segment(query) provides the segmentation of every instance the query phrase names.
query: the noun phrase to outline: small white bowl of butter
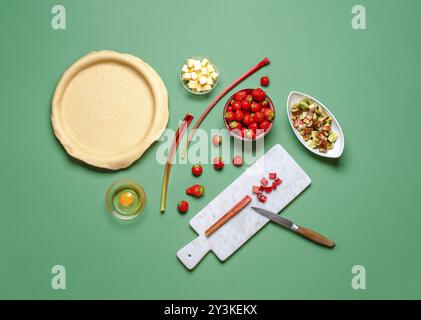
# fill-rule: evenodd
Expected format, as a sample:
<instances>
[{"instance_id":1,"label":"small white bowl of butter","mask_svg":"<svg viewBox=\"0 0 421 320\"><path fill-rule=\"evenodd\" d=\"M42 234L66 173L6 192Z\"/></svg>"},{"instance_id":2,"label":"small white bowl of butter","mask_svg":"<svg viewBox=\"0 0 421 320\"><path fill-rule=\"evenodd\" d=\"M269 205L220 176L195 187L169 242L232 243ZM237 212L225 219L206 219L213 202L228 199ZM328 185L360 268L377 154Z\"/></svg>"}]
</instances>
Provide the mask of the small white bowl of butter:
<instances>
[{"instance_id":1,"label":"small white bowl of butter","mask_svg":"<svg viewBox=\"0 0 421 320\"><path fill-rule=\"evenodd\" d=\"M180 73L180 79L182 83L184 88L189 92L196 95L202 95L210 93L217 85L219 81L220 75L219 71L215 64L212 60L205 56L194 56L186 59L182 65Z\"/></svg>"}]
</instances>

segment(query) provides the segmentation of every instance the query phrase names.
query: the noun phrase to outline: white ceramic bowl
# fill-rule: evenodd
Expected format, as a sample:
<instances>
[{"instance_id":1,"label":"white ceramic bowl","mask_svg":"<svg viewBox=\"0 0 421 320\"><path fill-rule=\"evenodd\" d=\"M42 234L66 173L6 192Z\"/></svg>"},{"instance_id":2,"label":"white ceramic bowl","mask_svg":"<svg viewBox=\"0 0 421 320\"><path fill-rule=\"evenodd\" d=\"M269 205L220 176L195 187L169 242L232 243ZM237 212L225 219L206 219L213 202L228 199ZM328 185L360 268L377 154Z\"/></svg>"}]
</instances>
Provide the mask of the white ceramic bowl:
<instances>
[{"instance_id":1,"label":"white ceramic bowl","mask_svg":"<svg viewBox=\"0 0 421 320\"><path fill-rule=\"evenodd\" d=\"M332 158L337 158L341 157L344 149L345 143L345 138L341 127L339 123L335 117L325 105L316 99L306 94L296 91L292 91L289 95L287 101L287 115L292 129L298 139L307 149L313 153L323 157ZM306 142L296 129L294 128L292 119L291 118L291 109L293 105L300 102L304 98L308 98L312 100L321 106L326 113L333 119L332 126L332 130L338 134L338 138L334 145L333 149L329 150L325 153L320 152L319 149L313 149L307 146Z\"/></svg>"}]
</instances>

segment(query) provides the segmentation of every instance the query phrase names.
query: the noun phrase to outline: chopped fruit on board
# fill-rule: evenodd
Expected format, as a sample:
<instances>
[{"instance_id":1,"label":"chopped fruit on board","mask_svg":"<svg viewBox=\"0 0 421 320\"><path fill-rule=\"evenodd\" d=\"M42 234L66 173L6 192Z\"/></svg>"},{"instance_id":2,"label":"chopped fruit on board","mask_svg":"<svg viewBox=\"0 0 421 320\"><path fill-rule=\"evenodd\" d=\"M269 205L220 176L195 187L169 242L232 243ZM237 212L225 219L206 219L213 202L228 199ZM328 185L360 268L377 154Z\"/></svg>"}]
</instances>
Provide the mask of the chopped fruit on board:
<instances>
[{"instance_id":1,"label":"chopped fruit on board","mask_svg":"<svg viewBox=\"0 0 421 320\"><path fill-rule=\"evenodd\" d=\"M265 203L267 199L267 197L266 196L262 194L262 195L259 196L258 200L263 203Z\"/></svg>"},{"instance_id":2,"label":"chopped fruit on board","mask_svg":"<svg viewBox=\"0 0 421 320\"><path fill-rule=\"evenodd\" d=\"M271 180L275 180L277 178L277 174L275 173L269 173L269 177Z\"/></svg>"},{"instance_id":3,"label":"chopped fruit on board","mask_svg":"<svg viewBox=\"0 0 421 320\"><path fill-rule=\"evenodd\" d=\"M304 98L298 103L292 106L291 111L291 117L294 127L299 133L306 143L309 148L314 149L318 148L320 152L325 153L334 147L334 144L338 138L337 133L333 131L331 127L333 120L320 105L308 98Z\"/></svg>"},{"instance_id":4,"label":"chopped fruit on board","mask_svg":"<svg viewBox=\"0 0 421 320\"><path fill-rule=\"evenodd\" d=\"M203 196L205 192L205 188L202 185L196 184L186 189L186 194L193 196L198 198Z\"/></svg>"},{"instance_id":5,"label":"chopped fruit on board","mask_svg":"<svg viewBox=\"0 0 421 320\"><path fill-rule=\"evenodd\" d=\"M261 185L263 186L267 186L268 185L268 181L264 176L261 180Z\"/></svg>"},{"instance_id":6,"label":"chopped fruit on board","mask_svg":"<svg viewBox=\"0 0 421 320\"><path fill-rule=\"evenodd\" d=\"M189 203L187 201L183 200L178 202L177 208L180 213L185 213L187 212L189 207Z\"/></svg>"},{"instance_id":7,"label":"chopped fruit on board","mask_svg":"<svg viewBox=\"0 0 421 320\"><path fill-rule=\"evenodd\" d=\"M195 176L199 176L201 175L203 170L201 165L200 164L196 164L192 166L192 174Z\"/></svg>"},{"instance_id":8,"label":"chopped fruit on board","mask_svg":"<svg viewBox=\"0 0 421 320\"><path fill-rule=\"evenodd\" d=\"M238 156L234 156L233 160L233 164L234 166L238 166L238 167L243 165L243 160L242 156L236 155Z\"/></svg>"},{"instance_id":9,"label":"chopped fruit on board","mask_svg":"<svg viewBox=\"0 0 421 320\"><path fill-rule=\"evenodd\" d=\"M260 192L260 186L253 186L252 189L252 193L257 194L261 193Z\"/></svg>"}]
</instances>

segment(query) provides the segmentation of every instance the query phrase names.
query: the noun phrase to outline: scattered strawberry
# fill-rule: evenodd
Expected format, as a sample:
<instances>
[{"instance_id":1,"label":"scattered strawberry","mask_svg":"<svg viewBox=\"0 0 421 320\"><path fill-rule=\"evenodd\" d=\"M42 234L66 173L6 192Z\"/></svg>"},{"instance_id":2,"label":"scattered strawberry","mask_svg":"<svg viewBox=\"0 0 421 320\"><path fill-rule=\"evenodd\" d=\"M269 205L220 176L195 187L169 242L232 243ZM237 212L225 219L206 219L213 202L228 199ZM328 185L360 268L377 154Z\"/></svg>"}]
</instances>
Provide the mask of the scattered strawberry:
<instances>
[{"instance_id":1,"label":"scattered strawberry","mask_svg":"<svg viewBox=\"0 0 421 320\"><path fill-rule=\"evenodd\" d=\"M226 120L226 121L230 122L234 120L235 118L234 112L230 111L227 111L224 116L224 117Z\"/></svg>"},{"instance_id":2,"label":"scattered strawberry","mask_svg":"<svg viewBox=\"0 0 421 320\"><path fill-rule=\"evenodd\" d=\"M275 173L269 173L269 177L272 181L273 180L277 179L277 174Z\"/></svg>"},{"instance_id":3,"label":"scattered strawberry","mask_svg":"<svg viewBox=\"0 0 421 320\"><path fill-rule=\"evenodd\" d=\"M224 163L221 157L216 157L213 161L214 169L217 170L222 170L224 166Z\"/></svg>"},{"instance_id":4,"label":"scattered strawberry","mask_svg":"<svg viewBox=\"0 0 421 320\"><path fill-rule=\"evenodd\" d=\"M222 137L219 135L214 135L212 138L212 143L214 146L218 146L220 145L222 141Z\"/></svg>"},{"instance_id":5,"label":"scattered strawberry","mask_svg":"<svg viewBox=\"0 0 421 320\"><path fill-rule=\"evenodd\" d=\"M254 89L251 93L253 100L259 102L264 100L266 96L266 93L260 88L256 88L258 89Z\"/></svg>"},{"instance_id":6,"label":"scattered strawberry","mask_svg":"<svg viewBox=\"0 0 421 320\"><path fill-rule=\"evenodd\" d=\"M270 81L268 76L263 76L262 78L261 76L260 82L261 86L266 87L269 85Z\"/></svg>"},{"instance_id":7,"label":"scattered strawberry","mask_svg":"<svg viewBox=\"0 0 421 320\"><path fill-rule=\"evenodd\" d=\"M187 194L198 198L203 196L205 192L205 189L202 185L196 184L186 189L186 192Z\"/></svg>"},{"instance_id":8,"label":"scattered strawberry","mask_svg":"<svg viewBox=\"0 0 421 320\"><path fill-rule=\"evenodd\" d=\"M242 156L238 155L236 156L234 156L233 161L233 165L238 167L243 165L243 160Z\"/></svg>"},{"instance_id":9,"label":"scattered strawberry","mask_svg":"<svg viewBox=\"0 0 421 320\"><path fill-rule=\"evenodd\" d=\"M235 120L238 121L242 121L244 117L244 114L242 110L237 110L234 115L235 116Z\"/></svg>"},{"instance_id":10,"label":"scattered strawberry","mask_svg":"<svg viewBox=\"0 0 421 320\"><path fill-rule=\"evenodd\" d=\"M180 213L186 213L188 211L189 207L189 203L187 201L183 200L182 200L178 202L177 208Z\"/></svg>"},{"instance_id":11,"label":"scattered strawberry","mask_svg":"<svg viewBox=\"0 0 421 320\"><path fill-rule=\"evenodd\" d=\"M240 91L234 94L234 99L237 101L241 101L247 96L247 92L245 91Z\"/></svg>"},{"instance_id":12,"label":"scattered strawberry","mask_svg":"<svg viewBox=\"0 0 421 320\"><path fill-rule=\"evenodd\" d=\"M264 130L265 131L269 129L271 125L271 122L267 120L265 120L261 122L259 126L259 128Z\"/></svg>"},{"instance_id":13,"label":"scattered strawberry","mask_svg":"<svg viewBox=\"0 0 421 320\"><path fill-rule=\"evenodd\" d=\"M195 176L199 176L201 175L203 170L201 165L200 164L197 164L193 165L191 170L193 175Z\"/></svg>"},{"instance_id":14,"label":"scattered strawberry","mask_svg":"<svg viewBox=\"0 0 421 320\"><path fill-rule=\"evenodd\" d=\"M268 180L267 179L263 177L261 180L261 185L263 186L267 186L268 184Z\"/></svg>"}]
</instances>

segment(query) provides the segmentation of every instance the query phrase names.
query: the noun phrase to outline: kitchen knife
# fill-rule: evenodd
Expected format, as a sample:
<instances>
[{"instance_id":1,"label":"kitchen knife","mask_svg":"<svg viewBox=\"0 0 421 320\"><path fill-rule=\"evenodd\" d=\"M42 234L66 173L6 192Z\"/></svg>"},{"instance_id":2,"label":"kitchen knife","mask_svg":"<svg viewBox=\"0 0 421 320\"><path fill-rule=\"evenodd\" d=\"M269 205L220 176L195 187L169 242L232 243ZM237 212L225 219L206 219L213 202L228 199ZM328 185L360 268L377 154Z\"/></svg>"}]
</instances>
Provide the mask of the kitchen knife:
<instances>
[{"instance_id":1,"label":"kitchen knife","mask_svg":"<svg viewBox=\"0 0 421 320\"><path fill-rule=\"evenodd\" d=\"M274 222L310 240L321 245L332 249L335 245L335 243L314 231L297 225L292 221L279 215L267 210L260 208L252 207L253 210L261 215Z\"/></svg>"}]
</instances>

